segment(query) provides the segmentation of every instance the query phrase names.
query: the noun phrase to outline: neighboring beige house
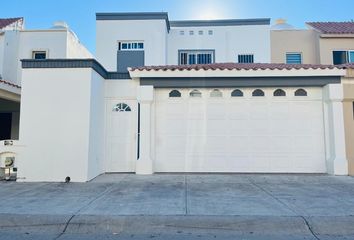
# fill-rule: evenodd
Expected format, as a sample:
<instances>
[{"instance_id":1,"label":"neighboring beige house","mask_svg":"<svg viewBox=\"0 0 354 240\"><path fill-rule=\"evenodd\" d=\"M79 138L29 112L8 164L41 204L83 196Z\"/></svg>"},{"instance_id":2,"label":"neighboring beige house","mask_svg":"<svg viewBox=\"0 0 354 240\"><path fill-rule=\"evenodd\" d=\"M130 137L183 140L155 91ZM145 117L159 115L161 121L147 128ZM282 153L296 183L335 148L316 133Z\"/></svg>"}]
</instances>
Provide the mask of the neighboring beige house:
<instances>
[{"instance_id":1,"label":"neighboring beige house","mask_svg":"<svg viewBox=\"0 0 354 240\"><path fill-rule=\"evenodd\" d=\"M330 64L338 65L347 64L348 66L346 77L342 78L343 90L343 98L338 100L343 101L346 140L347 156L349 163L349 174L354 175L354 73L352 69L354 60L354 22L311 22L307 23L308 29L301 30L295 29L280 18L272 28L271 35L271 61L275 63L312 64Z\"/></svg>"}]
</instances>

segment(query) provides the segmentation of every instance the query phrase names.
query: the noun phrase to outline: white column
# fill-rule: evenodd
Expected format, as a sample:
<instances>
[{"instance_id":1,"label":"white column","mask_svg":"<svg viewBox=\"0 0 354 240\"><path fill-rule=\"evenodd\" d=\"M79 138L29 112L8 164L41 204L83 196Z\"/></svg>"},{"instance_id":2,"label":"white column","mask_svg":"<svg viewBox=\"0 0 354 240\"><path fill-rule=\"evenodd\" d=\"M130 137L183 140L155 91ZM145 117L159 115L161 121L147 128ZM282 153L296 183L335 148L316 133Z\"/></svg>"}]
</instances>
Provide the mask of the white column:
<instances>
[{"instance_id":1,"label":"white column","mask_svg":"<svg viewBox=\"0 0 354 240\"><path fill-rule=\"evenodd\" d=\"M325 107L328 109L325 109L327 117L325 117L326 134L327 138L326 144L327 152L326 150L328 156L326 156L327 162L328 172L335 175L348 175L348 161L346 156L345 133L344 125L343 100L343 85L339 84L330 84L324 87L324 99L326 102Z\"/></svg>"},{"instance_id":2,"label":"white column","mask_svg":"<svg viewBox=\"0 0 354 240\"><path fill-rule=\"evenodd\" d=\"M136 174L153 174L153 162L151 156L151 148L152 144L151 137L152 118L151 113L151 105L153 101L153 97L154 91L153 86L138 86L138 96L137 98L140 105L140 131L139 158L136 165Z\"/></svg>"}]
</instances>

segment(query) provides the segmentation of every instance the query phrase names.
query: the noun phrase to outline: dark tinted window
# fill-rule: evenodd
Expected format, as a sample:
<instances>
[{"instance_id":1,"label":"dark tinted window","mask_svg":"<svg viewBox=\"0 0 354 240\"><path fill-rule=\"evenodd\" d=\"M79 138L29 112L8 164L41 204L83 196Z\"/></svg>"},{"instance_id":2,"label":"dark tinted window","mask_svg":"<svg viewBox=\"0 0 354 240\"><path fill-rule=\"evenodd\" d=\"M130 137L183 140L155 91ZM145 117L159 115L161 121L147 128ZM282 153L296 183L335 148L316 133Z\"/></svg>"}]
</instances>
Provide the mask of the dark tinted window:
<instances>
[{"instance_id":1,"label":"dark tinted window","mask_svg":"<svg viewBox=\"0 0 354 240\"><path fill-rule=\"evenodd\" d=\"M33 52L33 59L46 59L46 52Z\"/></svg>"},{"instance_id":2,"label":"dark tinted window","mask_svg":"<svg viewBox=\"0 0 354 240\"><path fill-rule=\"evenodd\" d=\"M340 64L344 64L348 62L347 51L333 51L333 64L335 65Z\"/></svg>"},{"instance_id":3,"label":"dark tinted window","mask_svg":"<svg viewBox=\"0 0 354 240\"><path fill-rule=\"evenodd\" d=\"M173 90L169 93L169 97L181 97L181 93L177 90Z\"/></svg>"},{"instance_id":4,"label":"dark tinted window","mask_svg":"<svg viewBox=\"0 0 354 240\"><path fill-rule=\"evenodd\" d=\"M278 89L274 91L273 96L286 96L286 92L285 91L281 89Z\"/></svg>"},{"instance_id":5,"label":"dark tinted window","mask_svg":"<svg viewBox=\"0 0 354 240\"><path fill-rule=\"evenodd\" d=\"M261 96L265 96L264 92L262 90L258 89L257 89L253 91L252 96L257 96L255 97Z\"/></svg>"},{"instance_id":6,"label":"dark tinted window","mask_svg":"<svg viewBox=\"0 0 354 240\"><path fill-rule=\"evenodd\" d=\"M295 96L307 96L307 94L306 90L302 89L299 89L295 91Z\"/></svg>"},{"instance_id":7,"label":"dark tinted window","mask_svg":"<svg viewBox=\"0 0 354 240\"><path fill-rule=\"evenodd\" d=\"M232 90L231 97L243 97L243 92L241 90L237 89L233 91Z\"/></svg>"}]
</instances>

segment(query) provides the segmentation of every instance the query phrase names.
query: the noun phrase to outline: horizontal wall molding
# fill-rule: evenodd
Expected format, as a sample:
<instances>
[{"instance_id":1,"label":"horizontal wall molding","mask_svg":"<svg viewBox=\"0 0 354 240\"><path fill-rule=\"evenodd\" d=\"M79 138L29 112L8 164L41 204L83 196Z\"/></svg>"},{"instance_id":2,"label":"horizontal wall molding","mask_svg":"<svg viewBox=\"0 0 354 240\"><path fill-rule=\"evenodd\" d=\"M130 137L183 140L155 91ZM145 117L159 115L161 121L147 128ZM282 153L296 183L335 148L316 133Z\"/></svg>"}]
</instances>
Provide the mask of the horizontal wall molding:
<instances>
[{"instance_id":1,"label":"horizontal wall molding","mask_svg":"<svg viewBox=\"0 0 354 240\"><path fill-rule=\"evenodd\" d=\"M270 18L259 18L255 19L236 19L216 20L201 20L181 21L170 21L171 28L172 27L198 27L219 26L232 26L253 25L270 25Z\"/></svg>"},{"instance_id":2,"label":"horizontal wall molding","mask_svg":"<svg viewBox=\"0 0 354 240\"><path fill-rule=\"evenodd\" d=\"M221 87L281 87L322 86L333 83L340 83L342 78L338 77L329 76L331 77L325 77L319 76L321 77L216 77L209 77L202 78L198 77L194 78L140 78L140 85L152 85L156 88L181 88L208 87L212 88Z\"/></svg>"},{"instance_id":3,"label":"horizontal wall molding","mask_svg":"<svg viewBox=\"0 0 354 240\"><path fill-rule=\"evenodd\" d=\"M99 62L94 59L46 59L42 60L28 59L22 59L22 69L39 68L90 68L94 70L104 78L107 79L130 79L130 76L128 72L108 72Z\"/></svg>"}]
</instances>

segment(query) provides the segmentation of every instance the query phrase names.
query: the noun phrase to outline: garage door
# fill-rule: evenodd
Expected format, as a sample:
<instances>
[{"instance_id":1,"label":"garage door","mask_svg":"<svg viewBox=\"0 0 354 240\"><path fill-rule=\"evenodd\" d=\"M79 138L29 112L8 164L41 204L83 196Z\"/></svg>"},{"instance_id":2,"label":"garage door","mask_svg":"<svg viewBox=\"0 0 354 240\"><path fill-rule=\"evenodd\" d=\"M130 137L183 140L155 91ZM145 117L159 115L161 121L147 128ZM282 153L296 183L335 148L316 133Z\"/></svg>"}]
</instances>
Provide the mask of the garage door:
<instances>
[{"instance_id":1,"label":"garage door","mask_svg":"<svg viewBox=\"0 0 354 240\"><path fill-rule=\"evenodd\" d=\"M325 159L322 95L322 88L311 88L301 89L289 88L277 89L264 88L260 89L156 89L156 133L155 137L156 155L154 168L156 172L258 172L321 173L326 172Z\"/></svg>"}]
</instances>

